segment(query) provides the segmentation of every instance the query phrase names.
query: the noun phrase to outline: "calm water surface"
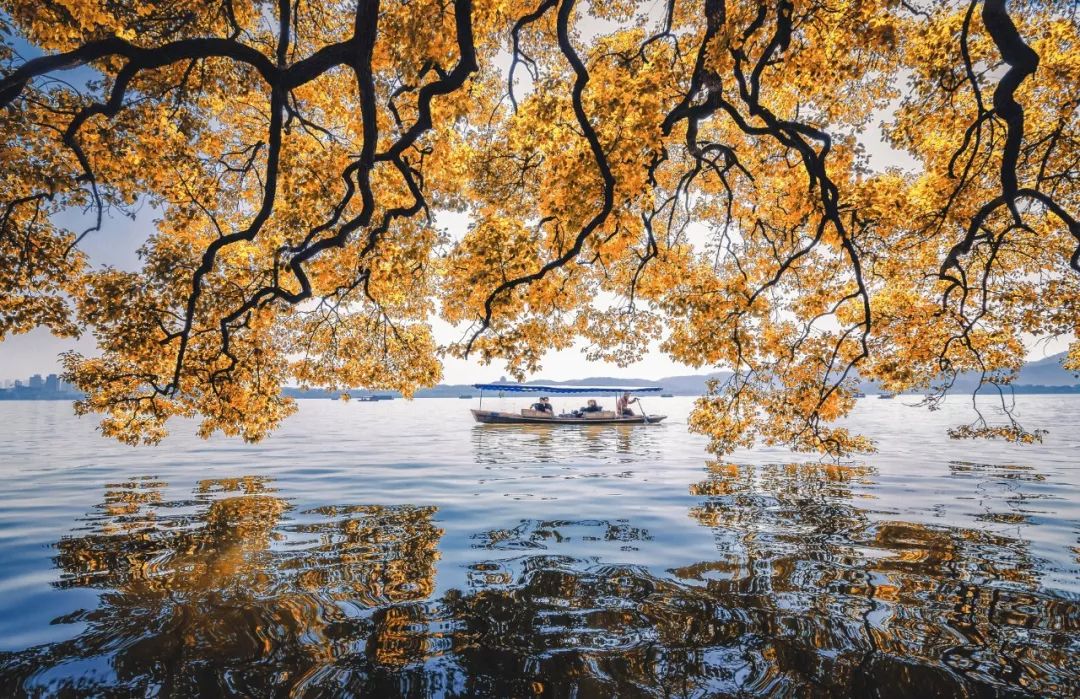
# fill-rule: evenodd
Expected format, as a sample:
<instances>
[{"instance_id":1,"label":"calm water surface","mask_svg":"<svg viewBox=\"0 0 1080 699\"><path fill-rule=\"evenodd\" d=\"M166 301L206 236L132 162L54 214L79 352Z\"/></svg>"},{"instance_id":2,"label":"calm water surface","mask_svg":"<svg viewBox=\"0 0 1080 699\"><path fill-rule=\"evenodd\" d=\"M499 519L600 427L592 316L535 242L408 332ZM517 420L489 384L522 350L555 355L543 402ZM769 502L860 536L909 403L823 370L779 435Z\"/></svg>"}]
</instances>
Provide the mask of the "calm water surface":
<instances>
[{"instance_id":1,"label":"calm water surface","mask_svg":"<svg viewBox=\"0 0 1080 699\"><path fill-rule=\"evenodd\" d=\"M283 429L261 445L195 438L185 423L159 448L129 448L97 437L93 420L73 418L66 403L0 401L0 696L301 696L384 695L611 696L1077 696L1080 683L1080 396L1023 396L1017 409L1026 424L1051 429L1043 446L948 441L943 426L965 420L969 403L958 398L935 414L894 401L863 400L850 423L879 440L880 453L839 466L781 450L755 449L719 462L708 459L702 439L685 432L691 398L645 399L648 410L672 416L660 426L531 428L473 425L464 400L363 403L305 401Z\"/></svg>"}]
</instances>

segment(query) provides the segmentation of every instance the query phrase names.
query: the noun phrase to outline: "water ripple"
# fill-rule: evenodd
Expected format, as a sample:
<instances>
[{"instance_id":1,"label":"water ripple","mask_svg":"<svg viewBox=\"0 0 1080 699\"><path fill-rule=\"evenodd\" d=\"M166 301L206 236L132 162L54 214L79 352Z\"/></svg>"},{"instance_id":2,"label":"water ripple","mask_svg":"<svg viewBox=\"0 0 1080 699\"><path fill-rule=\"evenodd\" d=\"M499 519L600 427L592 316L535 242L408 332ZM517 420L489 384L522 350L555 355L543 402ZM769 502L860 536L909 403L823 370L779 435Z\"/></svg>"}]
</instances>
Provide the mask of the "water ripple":
<instances>
[{"instance_id":1,"label":"water ripple","mask_svg":"<svg viewBox=\"0 0 1080 699\"><path fill-rule=\"evenodd\" d=\"M0 406L2 471L9 492L0 509L0 695L145 696L534 696L853 696L1076 696L1080 690L1080 516L1075 397L1021 397L1028 419L1056 420L1046 444L1025 450L992 443L950 442L929 415L894 402L869 401L851 420L879 439L880 452L864 461L837 465L812 462L776 449L741 452L722 463L706 461L701 439L685 434L686 400L654 401L672 422L645 428L489 429L472 425L456 401L378 404L307 402L280 433L258 447L176 435L155 451L108 444L57 405Z\"/></svg>"}]
</instances>

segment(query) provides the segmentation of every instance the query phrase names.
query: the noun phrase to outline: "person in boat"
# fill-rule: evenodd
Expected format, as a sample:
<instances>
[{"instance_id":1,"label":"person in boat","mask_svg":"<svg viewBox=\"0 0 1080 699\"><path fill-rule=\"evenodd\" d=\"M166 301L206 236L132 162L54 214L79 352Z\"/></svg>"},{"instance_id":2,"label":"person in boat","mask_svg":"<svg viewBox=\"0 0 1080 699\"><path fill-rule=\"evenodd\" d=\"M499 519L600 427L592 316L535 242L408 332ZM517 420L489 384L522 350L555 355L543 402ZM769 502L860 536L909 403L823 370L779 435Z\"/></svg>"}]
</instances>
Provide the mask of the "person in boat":
<instances>
[{"instance_id":1,"label":"person in boat","mask_svg":"<svg viewBox=\"0 0 1080 699\"><path fill-rule=\"evenodd\" d=\"M538 402L533 404L531 408L536 411L543 412L553 415L554 413L553 408L548 397L545 396L540 398Z\"/></svg>"},{"instance_id":2,"label":"person in boat","mask_svg":"<svg viewBox=\"0 0 1080 699\"><path fill-rule=\"evenodd\" d=\"M596 400L592 399L588 399L587 405L574 412L574 417L584 417L586 413L600 412L603 410L602 406L598 405Z\"/></svg>"},{"instance_id":3,"label":"person in boat","mask_svg":"<svg viewBox=\"0 0 1080 699\"><path fill-rule=\"evenodd\" d=\"M632 397L630 392L626 390L618 399L616 405L616 413L620 416L632 416L636 414L629 408L630 404L638 402L638 399Z\"/></svg>"}]
</instances>

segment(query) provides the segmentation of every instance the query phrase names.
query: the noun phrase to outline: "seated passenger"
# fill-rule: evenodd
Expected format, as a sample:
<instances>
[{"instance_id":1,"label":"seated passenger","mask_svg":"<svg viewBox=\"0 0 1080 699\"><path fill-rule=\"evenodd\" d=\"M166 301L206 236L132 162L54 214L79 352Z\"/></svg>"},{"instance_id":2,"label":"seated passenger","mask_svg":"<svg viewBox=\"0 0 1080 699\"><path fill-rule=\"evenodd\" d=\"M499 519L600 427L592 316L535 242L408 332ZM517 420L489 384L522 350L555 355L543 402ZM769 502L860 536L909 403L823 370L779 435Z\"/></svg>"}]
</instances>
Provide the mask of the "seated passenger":
<instances>
[{"instance_id":1,"label":"seated passenger","mask_svg":"<svg viewBox=\"0 0 1080 699\"><path fill-rule=\"evenodd\" d=\"M572 415L579 418L584 417L586 413L598 412L602 411L602 407L598 405L596 401L590 398L586 406L580 408L572 412Z\"/></svg>"},{"instance_id":2,"label":"seated passenger","mask_svg":"<svg viewBox=\"0 0 1080 699\"><path fill-rule=\"evenodd\" d=\"M531 408L536 411L548 413L553 415L553 408L549 401L549 397L541 397L538 402L533 404Z\"/></svg>"}]
</instances>

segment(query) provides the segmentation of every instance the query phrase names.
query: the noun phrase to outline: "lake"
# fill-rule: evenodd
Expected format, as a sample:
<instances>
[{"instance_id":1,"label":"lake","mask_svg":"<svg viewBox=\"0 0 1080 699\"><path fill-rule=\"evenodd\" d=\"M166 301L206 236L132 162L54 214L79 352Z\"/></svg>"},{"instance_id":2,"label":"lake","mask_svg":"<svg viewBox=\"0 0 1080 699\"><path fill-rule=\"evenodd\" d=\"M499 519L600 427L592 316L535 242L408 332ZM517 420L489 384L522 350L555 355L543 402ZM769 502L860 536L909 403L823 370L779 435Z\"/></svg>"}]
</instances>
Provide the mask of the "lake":
<instances>
[{"instance_id":1,"label":"lake","mask_svg":"<svg viewBox=\"0 0 1080 699\"><path fill-rule=\"evenodd\" d=\"M1041 446L949 440L944 427L970 419L970 398L950 398L938 413L909 406L914 399L862 399L848 423L878 440L879 452L841 465L780 449L754 449L717 462L706 454L704 439L685 431L691 398L643 398L649 412L670 415L663 425L602 427L479 426L467 412L477 402L453 399L377 402L304 401L280 431L261 444L193 437L193 424L177 422L169 439L155 448L121 446L97 436L94 420L74 418L68 403L0 401L0 696L476 696L1077 696L1080 682L1080 396L1019 396L1016 411L1026 426L1051 430ZM484 408L517 407L524 401L484 399ZM579 397L555 397L556 410L578 406Z\"/></svg>"}]
</instances>

